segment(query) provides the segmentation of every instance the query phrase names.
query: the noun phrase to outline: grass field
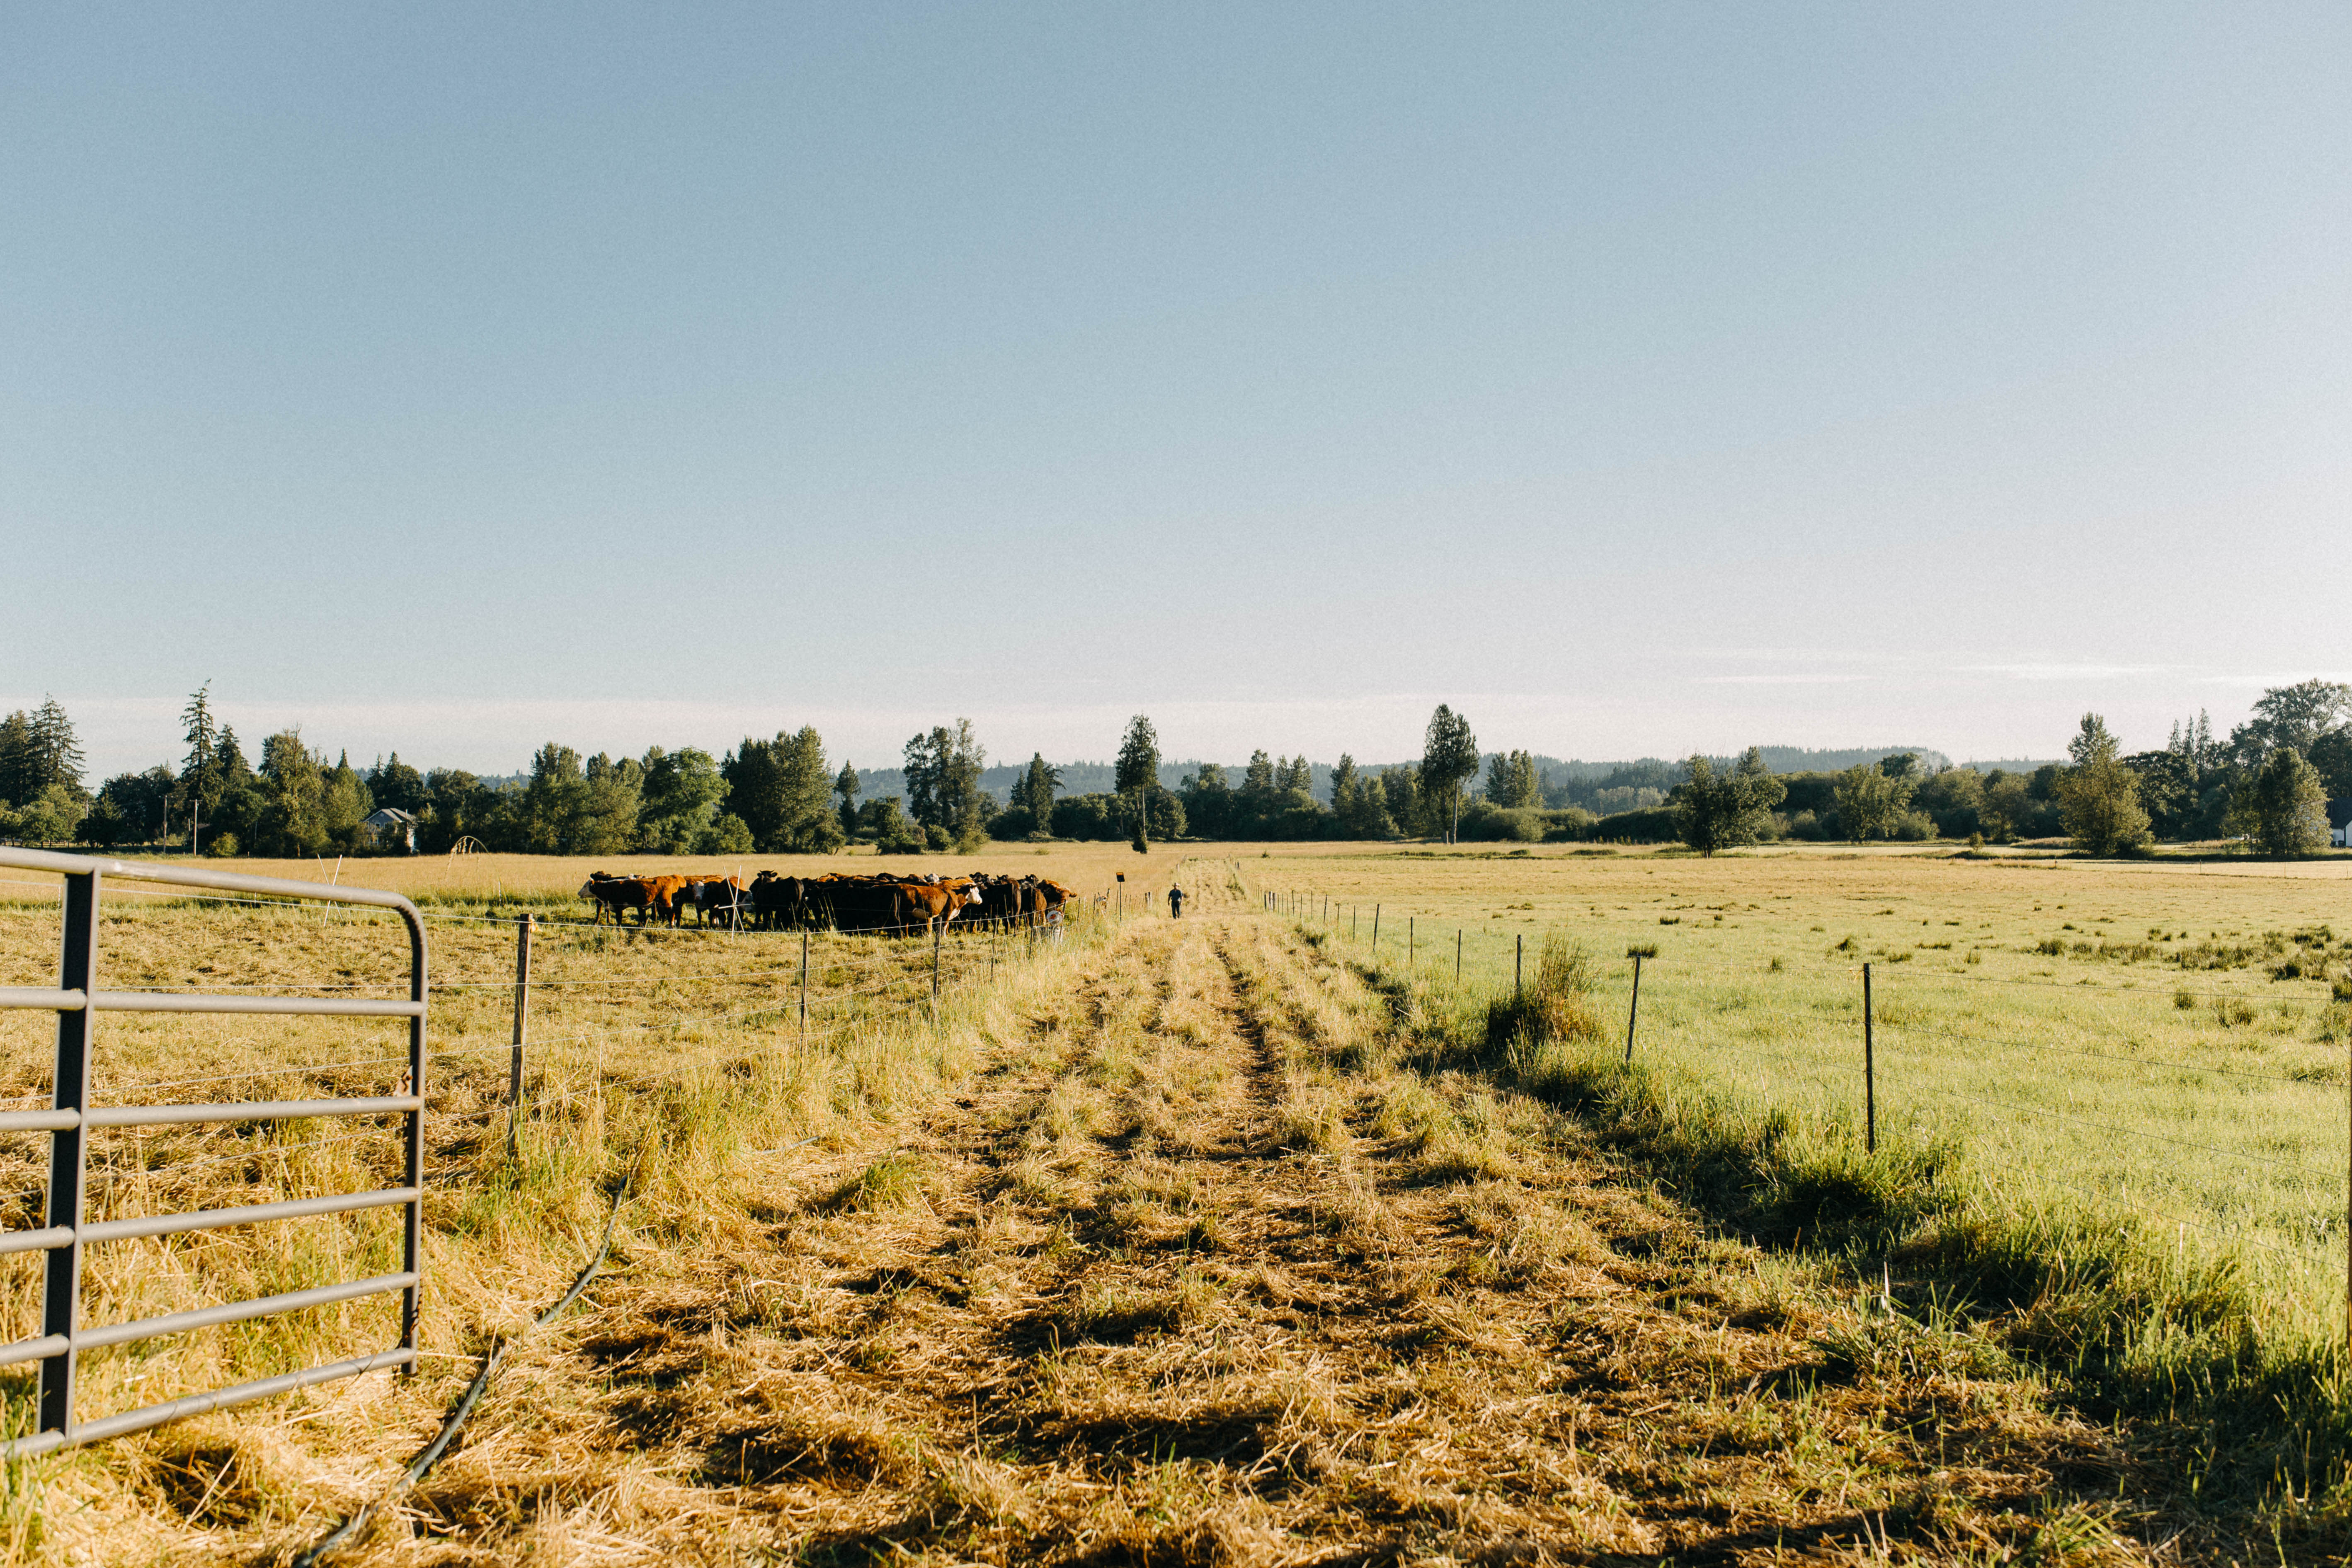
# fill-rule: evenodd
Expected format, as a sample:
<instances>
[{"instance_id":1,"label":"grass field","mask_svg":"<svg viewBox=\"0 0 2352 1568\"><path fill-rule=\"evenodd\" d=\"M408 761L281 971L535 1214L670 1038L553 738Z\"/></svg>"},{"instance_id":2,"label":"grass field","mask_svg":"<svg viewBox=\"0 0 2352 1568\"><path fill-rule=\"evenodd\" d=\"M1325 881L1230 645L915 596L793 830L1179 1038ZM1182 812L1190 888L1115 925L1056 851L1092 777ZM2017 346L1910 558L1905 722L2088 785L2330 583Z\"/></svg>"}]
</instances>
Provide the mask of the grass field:
<instances>
[{"instance_id":1,"label":"grass field","mask_svg":"<svg viewBox=\"0 0 2352 1568\"><path fill-rule=\"evenodd\" d=\"M945 1016L930 1022L929 951L873 939L817 941L803 1040L796 934L592 931L571 895L592 865L516 857L346 863L343 879L408 891L431 915L436 984L425 1374L337 1386L16 1468L0 1517L17 1561L253 1561L295 1551L397 1469L488 1344L559 1294L621 1191L620 1258L575 1325L536 1341L452 1459L370 1551L410 1561L1289 1561L1357 1549L1463 1560L1524 1540L1562 1552L2100 1561L2185 1529L2175 1552L2221 1560L2274 1524L2279 1553L2322 1558L2340 1522L2347 947L2327 925L2351 868L1792 851L1723 858L1381 847L1056 847L902 861L925 870L1037 870L1108 900L1054 945L968 937L944 947ZM374 918L133 896L110 900L103 985L391 992L405 953L396 926ZM263 1097L388 1089L400 1038L390 1024L106 1016L100 1092L121 1099ZM388 1184L391 1131L271 1123L121 1136L95 1157L94 1217ZM94 1254L92 1321L126 1318L383 1268L392 1222L379 1215L112 1246ZM387 1302L94 1355L85 1415L389 1343ZM529 1104L513 1163L504 1148L515 912L538 912ZM46 889L9 885L0 904L0 985L49 982L57 924ZM46 1087L47 1017L0 1015L0 1098ZM1862 1152L1860 963L1874 966L1880 1152ZM0 1260L7 1337L32 1333L38 1275L26 1256ZM42 1175L28 1137L0 1179L27 1226ZM1646 947L1634 1067L1622 1065L1631 947ZM1509 1006L1520 941L1538 1006ZM1181 926L1157 896L1174 877L1193 897Z\"/></svg>"},{"instance_id":2,"label":"grass field","mask_svg":"<svg viewBox=\"0 0 2352 1568\"><path fill-rule=\"evenodd\" d=\"M1817 852L1701 858L1654 856L1317 857L1267 874L1301 884L1297 917L1352 953L1371 954L1373 906L1380 906L1380 963L1450 992L1459 932L1464 993L1476 1000L1509 987L1520 940L1561 932L1598 961L1601 1002L1620 1041L1632 1003L1630 949L1645 947L1637 1053L1694 1091L1790 1119L1793 1138L1858 1142L1864 1108L1861 964L1872 964L1878 1139L1894 1159L1928 1159L2007 1211L2089 1211L2167 1233L2183 1256L2225 1255L2260 1283L2256 1294L2283 1331L2332 1338L2344 1334L2348 1051L2352 1053L2352 861L2278 867L1957 859L1947 854L1824 855Z\"/></svg>"}]
</instances>

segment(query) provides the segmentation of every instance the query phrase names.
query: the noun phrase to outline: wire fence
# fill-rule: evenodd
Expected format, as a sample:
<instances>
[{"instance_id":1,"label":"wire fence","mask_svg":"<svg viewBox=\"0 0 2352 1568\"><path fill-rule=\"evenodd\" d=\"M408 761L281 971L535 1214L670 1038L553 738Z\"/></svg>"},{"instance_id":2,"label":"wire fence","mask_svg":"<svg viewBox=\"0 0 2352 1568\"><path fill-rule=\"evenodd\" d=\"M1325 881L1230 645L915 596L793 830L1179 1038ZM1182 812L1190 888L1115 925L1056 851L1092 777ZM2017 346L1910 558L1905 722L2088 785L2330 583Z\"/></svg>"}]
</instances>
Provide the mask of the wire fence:
<instances>
[{"instance_id":1,"label":"wire fence","mask_svg":"<svg viewBox=\"0 0 2352 1568\"><path fill-rule=\"evenodd\" d=\"M1940 936L1908 951L1811 931L1819 948L1743 967L1686 952L1660 960L1657 942L1627 940L1622 968L1571 922L1507 931L1438 910L1275 888L1257 891L1261 905L1314 934L1349 962L1468 1009L1531 986L1545 937L1583 938L1593 1005L1616 1014L1624 1060L1645 1059L1738 1112L1781 1114L1818 1137L1883 1148L1958 1151L1999 1200L2027 1206L2074 1202L2170 1236L2178 1229L2270 1259L2257 1277L2352 1339L2352 1014L2336 959L2286 964L2274 943L2232 973L2192 963L2172 985L2094 973L1986 974ZM2013 961L2087 967L2118 963L2114 953L1980 942L1971 944ZM1910 956L1920 951L1955 962L1923 970ZM2130 962L2160 962L2153 944Z\"/></svg>"}]
</instances>

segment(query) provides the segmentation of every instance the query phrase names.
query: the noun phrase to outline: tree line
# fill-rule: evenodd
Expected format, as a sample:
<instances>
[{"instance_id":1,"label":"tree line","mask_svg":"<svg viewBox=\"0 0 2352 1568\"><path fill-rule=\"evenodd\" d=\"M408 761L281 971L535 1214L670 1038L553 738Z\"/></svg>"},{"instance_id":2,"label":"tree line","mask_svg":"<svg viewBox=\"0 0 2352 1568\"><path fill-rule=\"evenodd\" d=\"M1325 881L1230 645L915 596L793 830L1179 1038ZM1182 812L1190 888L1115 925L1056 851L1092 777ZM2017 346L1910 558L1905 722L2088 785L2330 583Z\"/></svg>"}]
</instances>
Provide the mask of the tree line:
<instances>
[{"instance_id":1,"label":"tree line","mask_svg":"<svg viewBox=\"0 0 2352 1568\"><path fill-rule=\"evenodd\" d=\"M199 688L182 712L182 762L112 777L91 793L70 720L55 700L0 720L0 838L32 843L163 844L216 855L301 856L396 847L583 855L826 853L866 843L892 853L973 849L991 840L1364 839L1681 841L1704 853L1772 840L2066 839L2102 855L2162 840L2236 839L2265 853L2300 853L2326 844L2328 799L2352 799L2352 685L2314 680L2265 691L2246 721L2218 739L2206 714L2175 727L2164 748L2126 755L2100 716L2085 715L2063 762L2012 771L1949 766L1939 755L1906 751L1845 768L1773 772L1766 752L1628 763L1565 778L1526 751L1483 752L1465 716L1443 704L1431 715L1419 761L1369 768L1344 752L1329 769L1260 750L1236 770L1202 762L1166 786L1155 727L1140 714L1126 728L1108 790L1066 793L1062 770L1034 753L1001 801L981 784L989 759L968 719L917 733L903 747L899 793L869 792L846 761L835 769L814 727L749 738L719 757L692 746L616 758L548 742L520 778L489 781L458 769L417 770L394 752L364 769L308 743L296 727L268 736L252 759Z\"/></svg>"}]
</instances>

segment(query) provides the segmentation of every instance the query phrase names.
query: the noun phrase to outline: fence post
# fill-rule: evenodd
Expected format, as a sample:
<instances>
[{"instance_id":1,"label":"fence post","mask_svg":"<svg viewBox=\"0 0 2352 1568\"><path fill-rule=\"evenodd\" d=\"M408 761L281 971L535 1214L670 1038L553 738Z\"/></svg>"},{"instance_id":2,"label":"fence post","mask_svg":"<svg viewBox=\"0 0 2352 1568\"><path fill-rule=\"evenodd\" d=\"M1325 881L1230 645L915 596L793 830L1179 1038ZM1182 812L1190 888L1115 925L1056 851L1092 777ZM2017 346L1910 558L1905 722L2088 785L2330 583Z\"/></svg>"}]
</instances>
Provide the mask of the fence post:
<instances>
[{"instance_id":1,"label":"fence post","mask_svg":"<svg viewBox=\"0 0 2352 1568\"><path fill-rule=\"evenodd\" d=\"M1456 962L1454 973L1454 980L1458 990L1461 979L1463 945L1463 931L1457 927Z\"/></svg>"},{"instance_id":2,"label":"fence post","mask_svg":"<svg viewBox=\"0 0 2352 1568\"><path fill-rule=\"evenodd\" d=\"M517 917L517 939L512 1040L509 1083L509 1132L508 1156L510 1163L517 1159L520 1113L529 1011L529 992L534 917L527 912Z\"/></svg>"},{"instance_id":3,"label":"fence post","mask_svg":"<svg viewBox=\"0 0 2352 1568\"><path fill-rule=\"evenodd\" d=\"M806 1045L808 1024L809 932L804 929L802 933L800 975L799 1016L800 1035L803 1045Z\"/></svg>"},{"instance_id":4,"label":"fence post","mask_svg":"<svg viewBox=\"0 0 2352 1568\"><path fill-rule=\"evenodd\" d=\"M1408 921L1408 971L1412 968L1414 962L1416 917L1409 915Z\"/></svg>"},{"instance_id":5,"label":"fence post","mask_svg":"<svg viewBox=\"0 0 2352 1568\"><path fill-rule=\"evenodd\" d=\"M944 927L944 921L933 924L934 946L931 977L931 1008L935 1027L939 1022L940 974L940 955Z\"/></svg>"},{"instance_id":6,"label":"fence post","mask_svg":"<svg viewBox=\"0 0 2352 1568\"><path fill-rule=\"evenodd\" d=\"M1867 1152L1874 1152L1875 1144L1874 1123L1874 1047L1872 989L1872 964L1864 962L1863 969L1865 1060L1865 1146Z\"/></svg>"},{"instance_id":7,"label":"fence post","mask_svg":"<svg viewBox=\"0 0 2352 1568\"><path fill-rule=\"evenodd\" d=\"M40 1362L38 1378L38 1429L68 1435L72 1429L78 1356L78 1300L83 1244L80 1239L87 1165L85 1131L79 1126L51 1132L47 1222L50 1227L72 1227L76 1238L65 1247L47 1250L43 1299L43 1335L66 1337L68 1348ZM58 987L89 994L95 991L95 962L99 934L100 875L94 871L65 876ZM90 1024L93 1009L58 1012L53 1110L85 1110L91 1050Z\"/></svg>"},{"instance_id":8,"label":"fence post","mask_svg":"<svg viewBox=\"0 0 2352 1568\"><path fill-rule=\"evenodd\" d=\"M1630 1066L1633 1056L1643 958L1642 953L1636 952L1633 956L1633 972L1626 1044L1625 1063Z\"/></svg>"},{"instance_id":9,"label":"fence post","mask_svg":"<svg viewBox=\"0 0 2352 1568\"><path fill-rule=\"evenodd\" d=\"M1375 903L1375 918L1371 934L1371 944L1377 952L1381 913L1381 904Z\"/></svg>"},{"instance_id":10,"label":"fence post","mask_svg":"<svg viewBox=\"0 0 2352 1568\"><path fill-rule=\"evenodd\" d=\"M1514 1001L1516 1005L1523 1002L1523 979L1524 933L1515 936L1515 963Z\"/></svg>"}]
</instances>

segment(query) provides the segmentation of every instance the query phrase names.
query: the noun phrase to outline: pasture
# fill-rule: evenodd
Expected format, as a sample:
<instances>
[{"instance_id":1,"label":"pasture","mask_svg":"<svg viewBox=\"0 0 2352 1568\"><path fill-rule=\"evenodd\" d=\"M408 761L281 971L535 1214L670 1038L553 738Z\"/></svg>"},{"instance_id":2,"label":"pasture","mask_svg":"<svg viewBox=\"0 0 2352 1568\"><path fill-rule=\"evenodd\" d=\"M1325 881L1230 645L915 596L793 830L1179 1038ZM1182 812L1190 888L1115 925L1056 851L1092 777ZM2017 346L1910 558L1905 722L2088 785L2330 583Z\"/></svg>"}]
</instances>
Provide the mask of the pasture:
<instances>
[{"instance_id":1,"label":"pasture","mask_svg":"<svg viewBox=\"0 0 2352 1568\"><path fill-rule=\"evenodd\" d=\"M0 1546L11 1561L283 1558L374 1490L422 1443L485 1349L558 1296L619 1201L614 1277L534 1349L398 1526L401 1561L736 1561L884 1552L929 1561L1271 1561L1349 1544L1471 1554L1529 1538L1610 1552L1754 1550L1760 1521L1815 1555L1906 1518L1898 1556L1983 1551L2104 1562L2163 1525L2230 1556L2260 1507L2290 1557L2326 1539L2342 1461L2307 1409L2272 1410L2264 1367L2330 1368L2342 1327L2347 1061L2345 864L2123 863L1805 849L1717 858L1543 847L1012 846L969 857L364 860L341 878L408 892L429 914L435 969L425 1364L14 1468L0 1496ZM803 1029L798 933L592 928L573 892L589 872L1034 871L1092 895L1056 942L966 931L941 943L942 1009L932 1017L927 943L816 937ZM146 897L109 892L103 985L389 995L405 960L397 927L369 915ZM1961 1301L1930 1235L2140 1269L2105 1364L2195 1381L2245 1405L2250 1438L2236 1465L2168 1449L2171 1415L2093 1433L2010 1355L2075 1356L2094 1309L2045 1280L2032 1302ZM106 1015L98 1049L100 1094L120 1100L385 1092L400 1071L393 1026L369 1021ZM389 1130L267 1123L119 1133L93 1155L93 1218L385 1185L398 1141ZM108 1321L373 1270L394 1244L389 1219L360 1215L97 1248L90 1312ZM392 1310L377 1300L93 1354L87 1415L377 1346ZM1579 1029L1492 1048L1522 943L1530 989L1573 947ZM9 885L0 901L0 985L49 981L58 920L45 888ZM509 1158L507 1092L517 912L537 914L527 1088ZM32 1104L48 1071L48 1016L0 1013L0 1098ZM1769 1153L1779 1208L1706 1189L1706 1142ZM1880 1150L1861 1150L1861 976L1873 964ZM26 1255L0 1258L0 1334L35 1331L39 1272ZM38 1140L2 1151L14 1228L37 1224ZM2135 1500L2056 1500L2095 1450ZM1622 1067L1633 948L1645 948L1634 1068ZM1192 898L1179 927L1160 897L1172 876ZM227 868L328 879L332 864ZM18 1430L29 1378L0 1373ZM2302 1441L2300 1472L2267 1456Z\"/></svg>"},{"instance_id":2,"label":"pasture","mask_svg":"<svg viewBox=\"0 0 2352 1568\"><path fill-rule=\"evenodd\" d=\"M1632 1003L1631 948L1645 948L1635 1054L1686 1096L1715 1100L1749 1119L1780 1114L1797 1143L1859 1144L1864 1115L1862 963L1873 966L1877 1140L1890 1161L1929 1159L1993 1214L2015 1219L2072 1213L2160 1237L2176 1258L2221 1259L2251 1279L2273 1332L2335 1340L2345 1335L2347 1061L2352 1026L2352 859L2282 865L1956 858L1948 850L1807 851L1717 857L1456 852L1286 857L1263 875L1313 898L1296 916L1344 952L1371 956L1373 907L1380 907L1379 962L1441 999L1454 994L1455 936L1461 939L1461 994L1475 1000L1510 989L1517 945L1559 932L1596 962L1595 1006L1611 1025L1594 1057L1621 1047Z\"/></svg>"}]
</instances>

